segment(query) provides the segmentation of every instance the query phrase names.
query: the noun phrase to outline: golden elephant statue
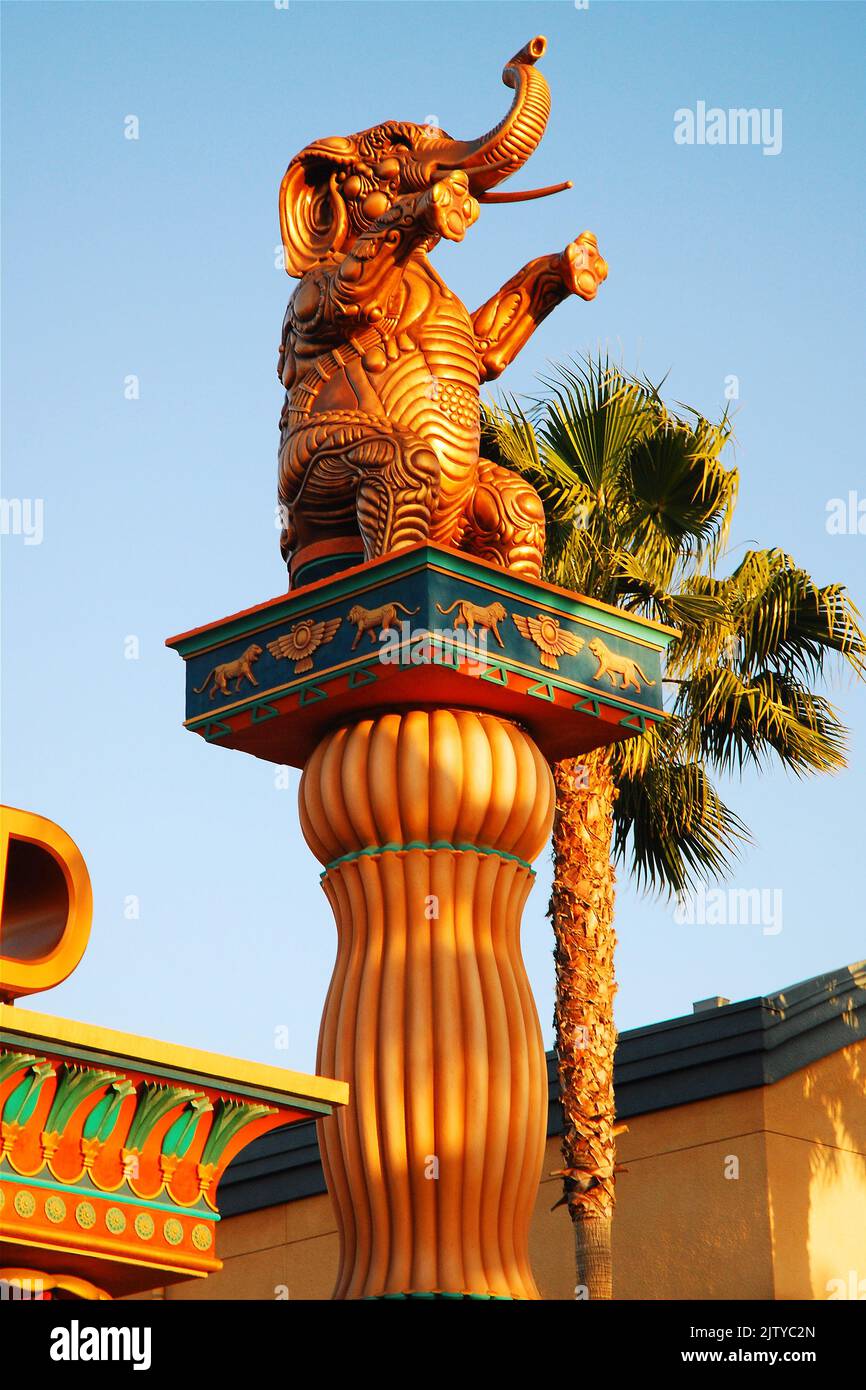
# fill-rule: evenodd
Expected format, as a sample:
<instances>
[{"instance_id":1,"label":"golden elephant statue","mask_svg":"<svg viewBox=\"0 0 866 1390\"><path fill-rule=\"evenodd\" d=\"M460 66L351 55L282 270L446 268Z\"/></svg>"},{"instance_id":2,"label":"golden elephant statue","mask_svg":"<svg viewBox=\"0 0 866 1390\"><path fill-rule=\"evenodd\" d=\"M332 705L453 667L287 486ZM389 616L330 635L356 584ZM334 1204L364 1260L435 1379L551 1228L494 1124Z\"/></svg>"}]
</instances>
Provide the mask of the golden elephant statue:
<instances>
[{"instance_id":1,"label":"golden elephant statue","mask_svg":"<svg viewBox=\"0 0 866 1390\"><path fill-rule=\"evenodd\" d=\"M550 109L549 86L535 66L547 43L538 36L507 64L502 79L515 92L509 112L493 130L474 141L456 141L439 128L391 120L351 136L318 140L290 162L280 189L280 217L286 271L300 280L285 314L277 371L287 392L280 420L279 498L282 521L281 550L287 562L322 541L335 548L346 538L369 559L428 540L455 546L532 578L540 576L545 517L538 494L520 475L479 456L479 384L499 376L553 307L571 294L591 300L608 272L593 235L586 231L561 253L534 258L473 314L443 282L427 258L441 238L459 242L479 216L479 204L542 196L570 184L524 193L494 193L490 190L521 168L542 139Z\"/></svg>"}]
</instances>

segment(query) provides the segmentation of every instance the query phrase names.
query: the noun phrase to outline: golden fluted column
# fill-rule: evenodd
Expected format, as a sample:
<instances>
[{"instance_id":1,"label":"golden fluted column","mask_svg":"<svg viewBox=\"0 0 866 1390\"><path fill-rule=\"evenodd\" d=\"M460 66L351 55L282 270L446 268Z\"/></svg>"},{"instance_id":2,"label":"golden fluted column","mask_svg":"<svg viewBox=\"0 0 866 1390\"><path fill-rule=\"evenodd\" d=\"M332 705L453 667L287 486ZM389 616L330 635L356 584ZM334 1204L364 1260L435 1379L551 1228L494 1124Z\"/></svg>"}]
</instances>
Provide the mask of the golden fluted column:
<instances>
[{"instance_id":1,"label":"golden fluted column","mask_svg":"<svg viewBox=\"0 0 866 1390\"><path fill-rule=\"evenodd\" d=\"M540 1027L520 951L520 916L532 884L531 864L550 833L555 793L548 765L530 738L515 723L466 710L412 710L359 721L327 734L307 762L300 786L300 818L306 840L326 870L322 880L338 926L338 954L321 1025L317 1070L350 1083L350 1103L339 1115L320 1122L319 1135L326 1178L336 1210L342 1248L335 1298L412 1294L538 1298L527 1255L528 1230L543 1160L547 1106L546 1066Z\"/></svg>"}]
</instances>

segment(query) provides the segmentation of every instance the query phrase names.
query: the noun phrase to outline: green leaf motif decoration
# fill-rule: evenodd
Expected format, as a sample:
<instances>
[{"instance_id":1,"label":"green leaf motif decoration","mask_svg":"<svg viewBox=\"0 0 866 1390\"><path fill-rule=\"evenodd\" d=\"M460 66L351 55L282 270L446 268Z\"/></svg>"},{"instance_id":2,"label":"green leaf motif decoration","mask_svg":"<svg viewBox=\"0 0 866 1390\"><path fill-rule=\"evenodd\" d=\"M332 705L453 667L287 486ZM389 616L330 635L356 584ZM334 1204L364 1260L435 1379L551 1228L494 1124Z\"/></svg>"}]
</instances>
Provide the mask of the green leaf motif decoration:
<instances>
[{"instance_id":1,"label":"green leaf motif decoration","mask_svg":"<svg viewBox=\"0 0 866 1390\"><path fill-rule=\"evenodd\" d=\"M24 1054L4 1051L0 1056L0 1085L17 1071L37 1060L34 1054Z\"/></svg>"},{"instance_id":2,"label":"green leaf motif decoration","mask_svg":"<svg viewBox=\"0 0 866 1390\"><path fill-rule=\"evenodd\" d=\"M125 1080L115 1080L104 1097L98 1102L89 1115L83 1128L83 1138L87 1140L97 1139L104 1144L110 1136L116 1124L123 1102L135 1089L131 1081Z\"/></svg>"},{"instance_id":3,"label":"green leaf motif decoration","mask_svg":"<svg viewBox=\"0 0 866 1390\"><path fill-rule=\"evenodd\" d=\"M218 1165L221 1157L229 1143L242 1128L267 1115L276 1113L275 1108L262 1105L254 1105L220 1098L215 1109L213 1124L201 1158L201 1165Z\"/></svg>"},{"instance_id":4,"label":"green leaf motif decoration","mask_svg":"<svg viewBox=\"0 0 866 1390\"><path fill-rule=\"evenodd\" d=\"M48 1133L63 1133L77 1109L100 1088L119 1079L112 1073L64 1063L59 1070L57 1089L43 1129Z\"/></svg>"},{"instance_id":5,"label":"green leaf motif decoration","mask_svg":"<svg viewBox=\"0 0 866 1390\"><path fill-rule=\"evenodd\" d=\"M141 1151L154 1128L168 1113L171 1109L185 1101L200 1098L200 1094L188 1089L177 1088L158 1083L144 1083L139 1093L137 1105L124 1146L127 1149Z\"/></svg>"},{"instance_id":6,"label":"green leaf motif decoration","mask_svg":"<svg viewBox=\"0 0 866 1390\"><path fill-rule=\"evenodd\" d=\"M196 1096L169 1128L163 1141L162 1154L167 1157L173 1156L183 1160L190 1147L201 1116L213 1109L213 1103L205 1096Z\"/></svg>"},{"instance_id":7,"label":"green leaf motif decoration","mask_svg":"<svg viewBox=\"0 0 866 1390\"><path fill-rule=\"evenodd\" d=\"M28 1068L28 1072L19 1084L10 1094L5 1103L2 1114L3 1122L25 1125L32 1115L38 1102L44 1084L54 1072L53 1066L48 1062L36 1062Z\"/></svg>"}]
</instances>

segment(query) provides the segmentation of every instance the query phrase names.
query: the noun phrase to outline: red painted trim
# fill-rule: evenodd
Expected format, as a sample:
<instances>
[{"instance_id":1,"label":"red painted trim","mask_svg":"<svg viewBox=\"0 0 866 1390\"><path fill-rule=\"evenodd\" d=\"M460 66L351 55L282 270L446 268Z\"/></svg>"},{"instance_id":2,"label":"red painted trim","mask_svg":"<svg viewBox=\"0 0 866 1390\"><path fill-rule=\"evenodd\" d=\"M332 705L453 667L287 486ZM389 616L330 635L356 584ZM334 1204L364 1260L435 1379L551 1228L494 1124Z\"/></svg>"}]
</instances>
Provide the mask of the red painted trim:
<instances>
[{"instance_id":1,"label":"red painted trim","mask_svg":"<svg viewBox=\"0 0 866 1390\"><path fill-rule=\"evenodd\" d=\"M363 555L364 551L364 545L361 537L335 537L308 545L295 553L290 561L290 574L292 578L298 571L314 561L330 555L353 553Z\"/></svg>"}]
</instances>

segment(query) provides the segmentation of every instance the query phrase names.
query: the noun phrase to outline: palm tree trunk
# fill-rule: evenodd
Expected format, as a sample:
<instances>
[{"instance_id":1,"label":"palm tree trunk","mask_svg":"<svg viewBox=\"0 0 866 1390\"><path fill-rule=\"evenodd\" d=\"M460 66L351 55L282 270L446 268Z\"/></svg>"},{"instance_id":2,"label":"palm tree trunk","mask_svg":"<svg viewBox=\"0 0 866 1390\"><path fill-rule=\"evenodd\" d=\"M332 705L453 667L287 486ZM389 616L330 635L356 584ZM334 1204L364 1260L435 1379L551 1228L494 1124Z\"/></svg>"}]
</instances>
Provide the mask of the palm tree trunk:
<instances>
[{"instance_id":1,"label":"palm tree trunk","mask_svg":"<svg viewBox=\"0 0 866 1390\"><path fill-rule=\"evenodd\" d=\"M565 1130L562 1143L564 1194L575 1228L576 1280L578 1298L611 1299L611 1230L615 1196L614 1179L615 1151L613 1073L616 1035L613 1022L615 932L613 926L615 876L611 861L613 806L617 794L606 753L602 750L582 758L559 761L553 768L556 791L556 811L553 830L554 878L549 910L555 937L556 998L555 1013L556 1045Z\"/></svg>"}]
</instances>

